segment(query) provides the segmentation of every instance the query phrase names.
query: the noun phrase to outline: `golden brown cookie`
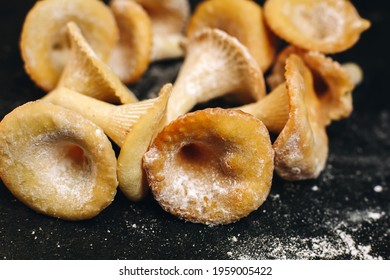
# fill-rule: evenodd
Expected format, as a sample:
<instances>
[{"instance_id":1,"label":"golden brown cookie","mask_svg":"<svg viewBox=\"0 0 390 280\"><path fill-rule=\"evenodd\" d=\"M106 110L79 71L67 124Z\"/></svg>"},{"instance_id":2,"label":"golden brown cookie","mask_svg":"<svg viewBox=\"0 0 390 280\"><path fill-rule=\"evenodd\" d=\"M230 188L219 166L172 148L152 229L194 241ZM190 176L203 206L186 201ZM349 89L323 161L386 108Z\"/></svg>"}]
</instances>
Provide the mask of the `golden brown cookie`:
<instances>
[{"instance_id":1,"label":"golden brown cookie","mask_svg":"<svg viewBox=\"0 0 390 280\"><path fill-rule=\"evenodd\" d=\"M235 37L246 47L257 62L263 72L266 72L273 60L275 55L277 42L276 38L269 30L263 17L263 11L260 5L253 1L247 0L209 0L200 3L191 17L187 26L186 33L189 38L203 28L216 28L224 31L230 35Z\"/></svg>"},{"instance_id":2,"label":"golden brown cookie","mask_svg":"<svg viewBox=\"0 0 390 280\"><path fill-rule=\"evenodd\" d=\"M89 97L75 91L70 90L64 87L60 87L46 95L42 100L61 106L76 112L95 123L104 130L105 133L120 147L123 145L128 134L132 129L134 125L148 113L148 111L153 109L159 101L160 97L145 100L134 103L118 105L115 105ZM164 95L165 100L169 98Z\"/></svg>"},{"instance_id":3,"label":"golden brown cookie","mask_svg":"<svg viewBox=\"0 0 390 280\"><path fill-rule=\"evenodd\" d=\"M144 73L148 68L151 59L152 41L152 24L150 18L145 10L135 2L131 1L115 0L110 2L110 7L115 17L119 30L120 37L118 43L113 50L110 57L109 64L121 81L125 83L133 83L139 80Z\"/></svg>"},{"instance_id":4,"label":"golden brown cookie","mask_svg":"<svg viewBox=\"0 0 390 280\"><path fill-rule=\"evenodd\" d=\"M133 126L131 130L126 137L120 151L118 158L118 177L120 190L124 193L126 197L132 201L140 201L148 194L149 188L144 170L142 166L142 157L149 147L151 142L158 132L160 132L166 122L166 109L168 101L172 88L172 84L167 84L161 88L159 96L153 100L153 106L148 107Z\"/></svg>"},{"instance_id":5,"label":"golden brown cookie","mask_svg":"<svg viewBox=\"0 0 390 280\"><path fill-rule=\"evenodd\" d=\"M325 167L328 155L328 140L325 125L322 121L320 110L320 103L314 90L313 79L311 72L305 65L300 57L293 54L286 60L286 86L289 97L289 111L288 120L285 126L277 138L273 145L275 152L275 170L280 177L287 180L300 180L317 178Z\"/></svg>"},{"instance_id":6,"label":"golden brown cookie","mask_svg":"<svg viewBox=\"0 0 390 280\"><path fill-rule=\"evenodd\" d=\"M64 87L91 97L104 101L116 104L132 103L138 101L135 95L121 82L119 78L106 63L100 60L81 32L80 28L73 22L69 22L66 26L68 32L68 36L70 44L70 52L66 64L59 81L57 87Z\"/></svg>"},{"instance_id":7,"label":"golden brown cookie","mask_svg":"<svg viewBox=\"0 0 390 280\"><path fill-rule=\"evenodd\" d=\"M34 101L21 106L9 113L0 123L0 176L6 186L17 199L36 211L47 215L67 220L82 220L91 218L97 215L112 202L116 193L117 183L115 154L109 140L100 128L77 113L43 101Z\"/></svg>"},{"instance_id":8,"label":"golden brown cookie","mask_svg":"<svg viewBox=\"0 0 390 280\"><path fill-rule=\"evenodd\" d=\"M81 29L92 48L103 61L107 61L112 49L118 40L119 34L114 18L110 10L102 1L94 0L46 0L37 2L29 12L25 20L21 36L20 46L23 60L25 64L25 69L35 83L45 90L50 91L56 86L68 57L69 46L67 41L66 28L66 24L71 21L76 23Z\"/></svg>"},{"instance_id":9,"label":"golden brown cookie","mask_svg":"<svg viewBox=\"0 0 390 280\"><path fill-rule=\"evenodd\" d=\"M162 1L150 0L131 0L142 6L147 12L152 22L153 36L153 40L151 56L151 61L156 61L160 60L178 58L183 56L183 50L180 45L184 35L182 33L190 13L190 5L188 0L166 0Z\"/></svg>"},{"instance_id":10,"label":"golden brown cookie","mask_svg":"<svg viewBox=\"0 0 390 280\"><path fill-rule=\"evenodd\" d=\"M177 78L174 84L171 97L168 104L167 115L168 123L181 115L190 111L196 104L208 101L214 98L228 96L241 104L258 100L265 95L265 84L262 71L248 51L237 39L220 30L205 28L200 31L189 39L186 44L186 56Z\"/></svg>"},{"instance_id":11,"label":"golden brown cookie","mask_svg":"<svg viewBox=\"0 0 390 280\"><path fill-rule=\"evenodd\" d=\"M260 121L252 116L237 110L214 108L189 113L178 118L163 129L156 137L144 157L144 166L151 189L155 198L165 210L185 220L197 223L214 224L225 224L237 221L258 208L265 200L270 190L273 173L273 159L274 155L268 131Z\"/></svg>"},{"instance_id":12,"label":"golden brown cookie","mask_svg":"<svg viewBox=\"0 0 390 280\"><path fill-rule=\"evenodd\" d=\"M314 89L321 105L319 108L321 116L321 122L328 125L333 121L348 117L352 112L353 108L352 97L352 93L355 87L352 78L359 79L358 73L348 73L347 69L331 58L317 51L308 51L292 46L288 46L280 53L273 67L271 74L266 78L271 88L274 88L285 80L285 71L286 59L292 54L296 54L301 58L312 73L314 81ZM357 71L355 66L355 72Z\"/></svg>"},{"instance_id":13,"label":"golden brown cookie","mask_svg":"<svg viewBox=\"0 0 390 280\"><path fill-rule=\"evenodd\" d=\"M300 57L295 54L291 54L286 61L285 82L276 87L272 92L262 99L254 103L242 106L237 108L253 115L265 123L268 129L278 135L273 145L275 152L275 171L281 178L291 181L317 178L325 167L328 154L328 139L321 109L322 104L315 91L312 73L304 63Z\"/></svg>"},{"instance_id":14,"label":"golden brown cookie","mask_svg":"<svg viewBox=\"0 0 390 280\"><path fill-rule=\"evenodd\" d=\"M172 88L172 84L167 84L162 88L158 97L145 100L135 103L120 105L113 105L78 93L65 88L59 88L46 95L43 99L54 104L59 105L79 113L102 128L107 135L121 148L118 158L118 174L119 186L123 193L132 201L138 201L146 196L148 189L142 166L142 157L144 153L148 148L153 137L161 130L162 126L166 121L166 108L169 96Z\"/></svg>"},{"instance_id":15,"label":"golden brown cookie","mask_svg":"<svg viewBox=\"0 0 390 280\"><path fill-rule=\"evenodd\" d=\"M370 22L360 17L351 1L341 0L267 0L264 5L265 16L267 23L274 33L291 44L307 50L319 51L325 53L336 53L347 50L351 47L359 40L361 33L370 27Z\"/></svg>"}]
</instances>

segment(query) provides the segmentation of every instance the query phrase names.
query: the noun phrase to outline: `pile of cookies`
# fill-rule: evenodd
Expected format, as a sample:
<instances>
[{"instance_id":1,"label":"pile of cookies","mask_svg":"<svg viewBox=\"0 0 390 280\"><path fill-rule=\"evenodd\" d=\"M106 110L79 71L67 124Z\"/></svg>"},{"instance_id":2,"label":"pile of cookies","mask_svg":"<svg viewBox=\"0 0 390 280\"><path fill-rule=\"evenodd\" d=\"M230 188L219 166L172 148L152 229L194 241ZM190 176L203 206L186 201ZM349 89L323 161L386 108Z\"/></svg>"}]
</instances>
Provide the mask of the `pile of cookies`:
<instances>
[{"instance_id":1,"label":"pile of cookies","mask_svg":"<svg viewBox=\"0 0 390 280\"><path fill-rule=\"evenodd\" d=\"M111 0L108 5L98 0L44 0L36 3L26 17L21 35L20 46L26 72L47 94L39 100L27 103L10 112L0 123L0 177L9 190L23 203L40 213L67 220L84 220L96 216L113 201L118 187L130 201L141 201L150 191L163 209L184 220L209 224L225 224L237 221L259 208L269 194L274 173L283 179L291 181L317 178L324 169L328 154L328 140L326 128L333 121L348 117L352 111L352 90L362 79L362 70L354 63L341 65L328 55L347 50L356 44L362 32L370 28L370 22L360 17L352 3L345 0L266 0L263 6L251 0L211 0L199 2L192 14L188 0ZM174 84L161 85L161 90L155 98L139 101L126 85L137 83L151 63L174 58L183 58L183 62ZM190 112L197 104L206 102L220 97L235 105L229 109L211 108ZM113 144L119 148L119 155L115 155ZM275 134L276 140L271 142L270 133Z\"/></svg>"}]
</instances>

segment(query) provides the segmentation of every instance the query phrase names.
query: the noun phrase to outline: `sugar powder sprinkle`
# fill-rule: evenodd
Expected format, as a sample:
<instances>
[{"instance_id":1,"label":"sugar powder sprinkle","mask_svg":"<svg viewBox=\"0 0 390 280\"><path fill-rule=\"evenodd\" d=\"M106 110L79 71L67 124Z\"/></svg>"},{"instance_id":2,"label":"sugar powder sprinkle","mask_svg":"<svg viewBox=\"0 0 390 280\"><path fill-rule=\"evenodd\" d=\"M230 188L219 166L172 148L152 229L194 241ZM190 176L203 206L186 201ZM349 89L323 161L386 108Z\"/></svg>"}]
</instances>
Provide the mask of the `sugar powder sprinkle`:
<instances>
[{"instance_id":1,"label":"sugar powder sprinkle","mask_svg":"<svg viewBox=\"0 0 390 280\"><path fill-rule=\"evenodd\" d=\"M228 248L226 254L229 259L247 260L260 259L299 259L303 260L318 259L341 259L364 260L383 259L382 257L372 253L371 245L366 244L362 244L357 240L356 233L363 229L364 223L373 223L385 217L385 212L375 208L366 210L355 210L344 213L331 213L334 218L328 223L324 224L324 234L311 237L295 235L297 236L273 236L268 234L262 233L255 237L251 238L238 238L235 236L228 238Z\"/></svg>"},{"instance_id":2,"label":"sugar powder sprinkle","mask_svg":"<svg viewBox=\"0 0 390 280\"><path fill-rule=\"evenodd\" d=\"M371 249L370 245L365 246L357 244L351 235L342 230L336 230L333 235L318 236L313 238L304 238L293 236L289 238L283 238L267 236L259 236L249 241L247 240L228 252L227 256L232 259L246 260L257 259L344 259L357 259L362 260L381 259L383 258L370 255Z\"/></svg>"}]
</instances>

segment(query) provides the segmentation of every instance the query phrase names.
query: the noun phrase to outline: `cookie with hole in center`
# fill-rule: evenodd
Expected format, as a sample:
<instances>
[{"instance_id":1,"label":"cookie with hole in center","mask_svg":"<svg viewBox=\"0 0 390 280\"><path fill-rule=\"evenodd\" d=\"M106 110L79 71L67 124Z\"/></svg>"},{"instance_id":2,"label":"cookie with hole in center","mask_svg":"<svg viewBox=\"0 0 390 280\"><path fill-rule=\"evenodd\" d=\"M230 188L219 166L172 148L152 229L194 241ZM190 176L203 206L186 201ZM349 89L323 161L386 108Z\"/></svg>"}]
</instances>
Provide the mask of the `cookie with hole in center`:
<instances>
[{"instance_id":1,"label":"cookie with hole in center","mask_svg":"<svg viewBox=\"0 0 390 280\"><path fill-rule=\"evenodd\" d=\"M237 221L254 211L265 201L270 190L274 167L273 163L274 153L272 149L269 133L261 121L251 115L238 110L212 108L185 114L168 125L157 135L148 151L144 156L143 163L152 193L163 209L185 220L197 223L212 224L226 224Z\"/></svg>"}]
</instances>

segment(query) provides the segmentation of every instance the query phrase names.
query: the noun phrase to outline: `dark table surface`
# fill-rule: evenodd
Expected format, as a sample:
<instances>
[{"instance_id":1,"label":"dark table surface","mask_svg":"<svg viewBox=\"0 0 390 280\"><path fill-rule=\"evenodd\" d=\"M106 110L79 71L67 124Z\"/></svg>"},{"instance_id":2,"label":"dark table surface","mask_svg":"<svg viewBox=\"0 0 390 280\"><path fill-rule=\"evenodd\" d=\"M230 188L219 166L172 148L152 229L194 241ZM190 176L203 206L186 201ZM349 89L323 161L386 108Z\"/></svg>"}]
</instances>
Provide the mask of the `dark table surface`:
<instances>
[{"instance_id":1,"label":"dark table surface","mask_svg":"<svg viewBox=\"0 0 390 280\"><path fill-rule=\"evenodd\" d=\"M330 153L326 168L318 179L292 183L283 181L275 177L270 195L265 203L256 211L234 224L212 227L184 222L163 211L150 195L140 203L131 203L119 192L111 205L94 219L81 222L68 222L40 215L29 209L13 197L0 181L0 259L286 259L390 259L390 122L389 91L390 67L388 38L390 25L390 12L386 1L353 1L362 16L372 21L372 27L353 48L335 57L341 62L354 61L364 69L364 82L354 91L354 112L350 118L332 123L328 130L330 142ZM14 108L28 101L40 98L44 93L32 83L23 68L18 43L24 17L35 1L5 1L0 10L0 119ZM180 60L153 64L140 82L130 87L142 98L153 95L164 82L173 82L181 64Z\"/></svg>"}]
</instances>

